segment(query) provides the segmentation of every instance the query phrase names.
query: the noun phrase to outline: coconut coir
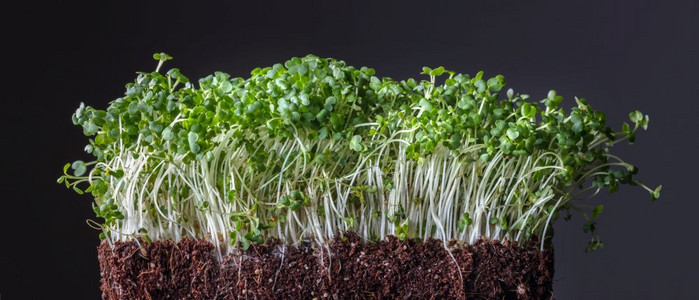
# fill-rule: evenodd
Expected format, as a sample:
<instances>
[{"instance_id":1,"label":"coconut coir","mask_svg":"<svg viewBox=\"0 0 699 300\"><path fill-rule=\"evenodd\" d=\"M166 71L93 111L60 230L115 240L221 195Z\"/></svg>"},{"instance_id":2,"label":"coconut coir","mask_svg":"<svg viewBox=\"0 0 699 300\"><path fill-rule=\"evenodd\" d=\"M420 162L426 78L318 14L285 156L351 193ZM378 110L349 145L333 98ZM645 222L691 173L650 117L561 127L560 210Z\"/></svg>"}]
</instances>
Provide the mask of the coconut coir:
<instances>
[{"instance_id":1,"label":"coconut coir","mask_svg":"<svg viewBox=\"0 0 699 300\"><path fill-rule=\"evenodd\" d=\"M315 243L306 243L299 246L287 246L275 240L263 245L254 245L246 251L219 258L214 246L210 242L186 239L179 242L157 241L150 243L132 241L115 243L111 246L104 241L98 248L103 299L362 299L552 299L553 255L551 250L540 251L534 243L523 245L505 242L480 241L472 245L450 244L447 251L440 240L421 241L409 240L402 241L392 236L377 242L366 242L352 232L334 239L326 246L320 246Z\"/></svg>"}]
</instances>

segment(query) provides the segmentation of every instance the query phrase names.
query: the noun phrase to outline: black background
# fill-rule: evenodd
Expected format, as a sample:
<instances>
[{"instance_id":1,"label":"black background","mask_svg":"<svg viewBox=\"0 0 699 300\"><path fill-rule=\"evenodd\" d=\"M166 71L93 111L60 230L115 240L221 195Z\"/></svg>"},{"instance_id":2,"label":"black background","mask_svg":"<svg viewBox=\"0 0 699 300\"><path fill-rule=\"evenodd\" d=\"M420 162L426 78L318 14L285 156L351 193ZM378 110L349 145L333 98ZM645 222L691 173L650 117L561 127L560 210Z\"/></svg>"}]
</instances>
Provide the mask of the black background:
<instances>
[{"instance_id":1,"label":"black background","mask_svg":"<svg viewBox=\"0 0 699 300\"><path fill-rule=\"evenodd\" d=\"M696 191L699 98L699 4L695 1L584 1L560 1L396 2L322 1L273 3L269 1L185 3L127 2L43 3L27 1L2 9L3 58L2 125L3 172L0 228L0 294L3 299L97 299L99 279L96 251L98 233L84 223L93 216L89 196L79 196L55 183L65 162L89 158L82 150L87 140L69 118L80 102L100 108L123 93L125 84L135 77L134 72L154 70L153 52L165 51L176 58L165 67L177 66L193 80L218 70L245 77L250 70L310 53L342 59L353 65L374 67L379 75L397 78L418 77L422 66L439 66L469 74L485 69L486 75L505 74L509 87L541 99L553 88L572 102L573 95L587 98L594 107L607 113L608 122L617 128L635 108L650 115L649 131L640 133L636 145L615 147L615 153L640 167L639 179L651 185L664 184L661 200L651 204L649 195L639 188L624 187L616 194L602 194L592 201L606 205L598 226L607 247L590 255L583 252L588 237L583 234L581 218L557 222L555 239L556 260L555 293L559 299L686 299L696 295L698 260L696 226L699 203Z\"/></svg>"}]
</instances>

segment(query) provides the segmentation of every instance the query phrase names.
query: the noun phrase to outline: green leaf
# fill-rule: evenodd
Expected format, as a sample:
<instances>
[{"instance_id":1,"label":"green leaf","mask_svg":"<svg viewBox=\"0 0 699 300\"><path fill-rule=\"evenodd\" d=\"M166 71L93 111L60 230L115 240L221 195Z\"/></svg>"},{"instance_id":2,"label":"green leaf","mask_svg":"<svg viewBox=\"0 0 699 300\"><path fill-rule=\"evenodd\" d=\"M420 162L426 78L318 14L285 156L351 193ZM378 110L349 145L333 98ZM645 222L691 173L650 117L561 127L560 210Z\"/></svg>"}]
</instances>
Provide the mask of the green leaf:
<instances>
[{"instance_id":1,"label":"green leaf","mask_svg":"<svg viewBox=\"0 0 699 300\"><path fill-rule=\"evenodd\" d=\"M477 81L481 80L483 78L484 72L482 71L478 71L476 75L472 80L474 83Z\"/></svg>"},{"instance_id":2,"label":"green leaf","mask_svg":"<svg viewBox=\"0 0 699 300\"><path fill-rule=\"evenodd\" d=\"M643 114L639 111L633 111L635 112L631 112L629 115L630 120L634 123L639 123L642 119L643 121Z\"/></svg>"},{"instance_id":3,"label":"green leaf","mask_svg":"<svg viewBox=\"0 0 699 300\"><path fill-rule=\"evenodd\" d=\"M584 223L583 228L584 233L594 233L596 230L596 222L594 222L589 220Z\"/></svg>"},{"instance_id":4,"label":"green leaf","mask_svg":"<svg viewBox=\"0 0 699 300\"><path fill-rule=\"evenodd\" d=\"M419 105L426 111L431 111L433 108L432 104L427 99L423 99L419 101Z\"/></svg>"},{"instance_id":5,"label":"green leaf","mask_svg":"<svg viewBox=\"0 0 699 300\"><path fill-rule=\"evenodd\" d=\"M362 141L362 137L358 135L354 135L351 140L350 143L350 149L354 150L355 151L360 152L363 150L363 146L361 142Z\"/></svg>"},{"instance_id":6,"label":"green leaf","mask_svg":"<svg viewBox=\"0 0 699 300\"><path fill-rule=\"evenodd\" d=\"M572 114L570 118L571 122L573 123L572 130L577 133L583 131L584 126L582 117L580 115L576 114Z\"/></svg>"},{"instance_id":7,"label":"green leaf","mask_svg":"<svg viewBox=\"0 0 699 300\"><path fill-rule=\"evenodd\" d=\"M602 242L597 239L593 239L593 240L589 242L586 248L585 252L592 252L603 248L604 246Z\"/></svg>"},{"instance_id":8,"label":"green leaf","mask_svg":"<svg viewBox=\"0 0 699 300\"><path fill-rule=\"evenodd\" d=\"M453 134L449 140L449 143L451 147L455 149L460 147L462 144L462 135L459 133L455 133L457 134Z\"/></svg>"},{"instance_id":9,"label":"green leaf","mask_svg":"<svg viewBox=\"0 0 699 300\"><path fill-rule=\"evenodd\" d=\"M256 227L253 231L249 231L245 236L245 238L254 243L262 243L263 241L260 230L259 229L260 225L258 224L257 229Z\"/></svg>"},{"instance_id":10,"label":"green leaf","mask_svg":"<svg viewBox=\"0 0 699 300\"><path fill-rule=\"evenodd\" d=\"M319 131L319 133L318 138L322 140L328 137L329 133L328 129L326 127L322 127Z\"/></svg>"},{"instance_id":11,"label":"green leaf","mask_svg":"<svg viewBox=\"0 0 699 300\"><path fill-rule=\"evenodd\" d=\"M237 232L233 231L232 230L229 234L230 239L231 241L231 245L234 246L236 244L237 240Z\"/></svg>"},{"instance_id":12,"label":"green leaf","mask_svg":"<svg viewBox=\"0 0 699 300\"><path fill-rule=\"evenodd\" d=\"M75 160L77 161L73 162L71 166L74 171L75 172L73 172L75 176L83 176L86 172L86 166L84 162L80 160Z\"/></svg>"},{"instance_id":13,"label":"green leaf","mask_svg":"<svg viewBox=\"0 0 699 300\"><path fill-rule=\"evenodd\" d=\"M500 219L500 225L503 230L507 230L509 229L508 220L505 215Z\"/></svg>"},{"instance_id":14,"label":"green leaf","mask_svg":"<svg viewBox=\"0 0 699 300\"><path fill-rule=\"evenodd\" d=\"M647 130L648 125L649 121L649 116L647 115L646 114L640 122L640 126L645 130Z\"/></svg>"},{"instance_id":15,"label":"green leaf","mask_svg":"<svg viewBox=\"0 0 699 300\"><path fill-rule=\"evenodd\" d=\"M370 88L373 90L377 91L381 89L382 83L380 79L374 76L372 76L370 82Z\"/></svg>"},{"instance_id":16,"label":"green leaf","mask_svg":"<svg viewBox=\"0 0 699 300\"><path fill-rule=\"evenodd\" d=\"M598 205L594 207L592 211L592 217L594 218L598 218L599 214L603 211L604 207L603 205Z\"/></svg>"},{"instance_id":17,"label":"green leaf","mask_svg":"<svg viewBox=\"0 0 699 300\"><path fill-rule=\"evenodd\" d=\"M188 137L188 141L190 149L193 153L197 153L200 151L200 147L198 146L197 142L199 138L198 134L194 132L189 132Z\"/></svg>"},{"instance_id":18,"label":"green leaf","mask_svg":"<svg viewBox=\"0 0 699 300\"><path fill-rule=\"evenodd\" d=\"M338 114L335 113L331 114L330 120L332 125L335 130L341 130L341 128L344 124L343 125L343 120L341 116Z\"/></svg>"},{"instance_id":19,"label":"green leaf","mask_svg":"<svg viewBox=\"0 0 699 300\"><path fill-rule=\"evenodd\" d=\"M85 193L81 190L81 189L76 186L78 185L73 185L73 190L77 193L81 195Z\"/></svg>"},{"instance_id":20,"label":"green leaf","mask_svg":"<svg viewBox=\"0 0 699 300\"><path fill-rule=\"evenodd\" d=\"M247 250L250 248L251 244L249 240L244 236L238 236L239 241L243 250Z\"/></svg>"},{"instance_id":21,"label":"green leaf","mask_svg":"<svg viewBox=\"0 0 699 300\"><path fill-rule=\"evenodd\" d=\"M207 211L209 207L209 202L205 201L198 201L197 206L197 208L201 211Z\"/></svg>"},{"instance_id":22,"label":"green leaf","mask_svg":"<svg viewBox=\"0 0 699 300\"><path fill-rule=\"evenodd\" d=\"M629 124L625 122L623 122L622 127L622 133L627 134L625 135L630 135L632 133Z\"/></svg>"},{"instance_id":23,"label":"green leaf","mask_svg":"<svg viewBox=\"0 0 699 300\"><path fill-rule=\"evenodd\" d=\"M308 204L309 198L301 192L297 190L293 190L288 194L279 198L278 203L279 201L278 207L286 207L293 211L304 205Z\"/></svg>"},{"instance_id":24,"label":"green leaf","mask_svg":"<svg viewBox=\"0 0 699 300\"><path fill-rule=\"evenodd\" d=\"M124 173L124 171L122 170L117 170L113 172L112 171L111 175L118 179L122 177L123 177Z\"/></svg>"},{"instance_id":25,"label":"green leaf","mask_svg":"<svg viewBox=\"0 0 699 300\"><path fill-rule=\"evenodd\" d=\"M459 231L464 231L468 226L472 224L472 220L468 212L465 212L462 217L458 220Z\"/></svg>"},{"instance_id":26,"label":"green leaf","mask_svg":"<svg viewBox=\"0 0 699 300\"><path fill-rule=\"evenodd\" d=\"M537 111L535 106L529 103L524 103L521 108L521 113L523 117L528 118L532 118L536 116L536 113Z\"/></svg>"},{"instance_id":27,"label":"green leaf","mask_svg":"<svg viewBox=\"0 0 699 300\"><path fill-rule=\"evenodd\" d=\"M502 88L504 85L504 77L501 75L496 75L498 76L488 79L487 84L488 88L493 92L499 92Z\"/></svg>"},{"instance_id":28,"label":"green leaf","mask_svg":"<svg viewBox=\"0 0 699 300\"><path fill-rule=\"evenodd\" d=\"M507 136L512 140L517 139L517 137L520 135L516 128L508 128L506 132Z\"/></svg>"},{"instance_id":29,"label":"green leaf","mask_svg":"<svg viewBox=\"0 0 699 300\"><path fill-rule=\"evenodd\" d=\"M657 200L660 196L660 192L662 188L662 185L660 185L656 187L651 194L652 198L652 202L653 201Z\"/></svg>"},{"instance_id":30,"label":"green leaf","mask_svg":"<svg viewBox=\"0 0 699 300\"><path fill-rule=\"evenodd\" d=\"M332 111L333 110L333 106L335 105L337 101L335 97L329 96L331 97L326 98L324 105L324 106L328 111Z\"/></svg>"},{"instance_id":31,"label":"green leaf","mask_svg":"<svg viewBox=\"0 0 699 300\"><path fill-rule=\"evenodd\" d=\"M432 76L440 76L445 72L445 68L441 66L435 69L430 71L429 74Z\"/></svg>"},{"instance_id":32,"label":"green leaf","mask_svg":"<svg viewBox=\"0 0 699 300\"><path fill-rule=\"evenodd\" d=\"M324 108L325 109L320 110L316 116L316 120L320 122L323 122L326 118L328 114L328 110Z\"/></svg>"},{"instance_id":33,"label":"green leaf","mask_svg":"<svg viewBox=\"0 0 699 300\"><path fill-rule=\"evenodd\" d=\"M401 240L405 240L407 236L408 232L408 222L406 219L403 223L396 227L396 236Z\"/></svg>"},{"instance_id":34,"label":"green leaf","mask_svg":"<svg viewBox=\"0 0 699 300\"><path fill-rule=\"evenodd\" d=\"M301 104L304 106L308 106L310 105L310 101L308 95L306 94L302 94L298 96L301 101Z\"/></svg>"},{"instance_id":35,"label":"green leaf","mask_svg":"<svg viewBox=\"0 0 699 300\"><path fill-rule=\"evenodd\" d=\"M483 93L486 89L487 87L485 82L481 79L480 79L476 81L475 81L473 85L478 89L476 90L480 93Z\"/></svg>"},{"instance_id":36,"label":"green leaf","mask_svg":"<svg viewBox=\"0 0 699 300\"><path fill-rule=\"evenodd\" d=\"M170 127L166 127L162 132L162 136L163 140L167 141L171 141L175 136Z\"/></svg>"},{"instance_id":37,"label":"green leaf","mask_svg":"<svg viewBox=\"0 0 699 300\"><path fill-rule=\"evenodd\" d=\"M525 150L517 149L512 152L513 155L520 156L528 155L529 153Z\"/></svg>"},{"instance_id":38,"label":"green leaf","mask_svg":"<svg viewBox=\"0 0 699 300\"><path fill-rule=\"evenodd\" d=\"M171 60L172 58L171 56L165 53L161 52L162 53L157 53L153 54L153 58L156 60L162 61Z\"/></svg>"}]
</instances>

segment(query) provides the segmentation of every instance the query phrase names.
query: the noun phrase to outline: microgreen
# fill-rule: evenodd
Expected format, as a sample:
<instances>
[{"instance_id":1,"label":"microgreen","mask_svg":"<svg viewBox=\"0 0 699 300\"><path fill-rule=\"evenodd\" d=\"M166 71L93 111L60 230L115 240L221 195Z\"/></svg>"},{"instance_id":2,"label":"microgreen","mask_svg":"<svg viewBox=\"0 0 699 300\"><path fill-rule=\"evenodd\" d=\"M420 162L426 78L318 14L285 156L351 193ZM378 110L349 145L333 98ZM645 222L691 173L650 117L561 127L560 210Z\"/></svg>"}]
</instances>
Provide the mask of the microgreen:
<instances>
[{"instance_id":1,"label":"microgreen","mask_svg":"<svg viewBox=\"0 0 699 300\"><path fill-rule=\"evenodd\" d=\"M612 146L622 141L634 142L637 130L647 128L648 116L634 110L618 132L607 126L605 114L593 109L584 98L577 98L569 111L561 107L564 98L552 90L541 102L509 89L501 98L506 79L500 75L487 79L481 71L472 77L439 67L422 69L428 80L409 79L400 81L376 76L373 68L355 68L342 61L308 56L253 70L248 78L234 77L218 71L193 83L177 68L159 71L171 56L160 52L152 57L158 62L155 72L139 72L135 81L126 85L125 93L102 110L81 104L71 118L90 139L85 150L95 157L94 161L66 164L58 181L79 193L88 192L95 198L94 211L103 220L101 237L117 240L146 236L152 240L194 237L209 240L224 249L246 248L272 237L294 243L310 237L322 242L349 229L369 239L395 235L401 238L435 238L473 242L480 238L507 239L520 242L536 238L543 242L551 235L550 224L563 211L577 210L590 217L583 230L594 235L588 251L603 246L595 234L596 222L604 207L587 205L587 199L604 189L614 193L622 184L638 185L650 193L653 200L659 197L660 186L652 190L634 178L638 168L609 153Z\"/></svg>"}]
</instances>

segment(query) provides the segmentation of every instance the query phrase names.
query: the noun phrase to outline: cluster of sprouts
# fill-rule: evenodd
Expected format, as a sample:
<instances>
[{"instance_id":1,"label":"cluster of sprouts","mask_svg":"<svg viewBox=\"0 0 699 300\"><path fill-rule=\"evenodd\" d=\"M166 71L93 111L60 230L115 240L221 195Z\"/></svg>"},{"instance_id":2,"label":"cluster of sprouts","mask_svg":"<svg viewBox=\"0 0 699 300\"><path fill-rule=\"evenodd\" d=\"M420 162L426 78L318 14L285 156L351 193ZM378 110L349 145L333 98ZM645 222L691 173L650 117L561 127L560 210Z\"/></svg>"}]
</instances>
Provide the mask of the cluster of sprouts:
<instances>
[{"instance_id":1,"label":"cluster of sprouts","mask_svg":"<svg viewBox=\"0 0 699 300\"><path fill-rule=\"evenodd\" d=\"M427 80L396 80L374 76L373 68L354 68L341 61L308 56L252 71L250 78L233 78L220 71L193 84L177 68L161 74L162 63L172 58L162 52L153 56L159 62L155 72L139 73L135 82L127 84L125 95L111 102L105 111L81 104L72 119L91 139L85 150L96 157L92 162L77 161L66 165L59 181L79 193L89 192L95 197L94 212L105 221L95 225L109 242L134 239L177 241L189 237L210 241L225 253L276 237L292 245L308 239L321 243L351 230L368 240L378 240L392 234L400 238L455 240L470 243L482 238L523 242L538 239L543 249L551 233L551 224L561 211L579 210L588 221L584 229L592 233L590 251L601 246L593 221L603 208L585 202L604 188L614 192L621 183L641 186L657 199L660 188L650 189L633 178L638 169L608 152L611 146L625 139L633 143L635 130L647 127L648 117L636 111L630 114L631 124L624 123L619 133L606 126L604 114L592 109L585 99L575 99L576 105L567 112L560 106L563 98L552 91L540 102L530 101L528 95L514 93L511 89L502 95L504 77L483 78L482 71L472 77L440 68L422 68Z\"/></svg>"}]
</instances>

